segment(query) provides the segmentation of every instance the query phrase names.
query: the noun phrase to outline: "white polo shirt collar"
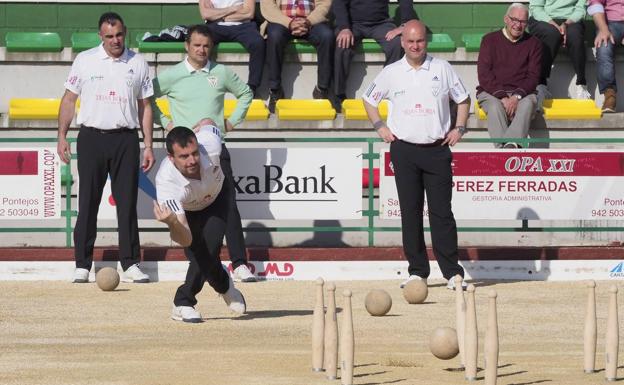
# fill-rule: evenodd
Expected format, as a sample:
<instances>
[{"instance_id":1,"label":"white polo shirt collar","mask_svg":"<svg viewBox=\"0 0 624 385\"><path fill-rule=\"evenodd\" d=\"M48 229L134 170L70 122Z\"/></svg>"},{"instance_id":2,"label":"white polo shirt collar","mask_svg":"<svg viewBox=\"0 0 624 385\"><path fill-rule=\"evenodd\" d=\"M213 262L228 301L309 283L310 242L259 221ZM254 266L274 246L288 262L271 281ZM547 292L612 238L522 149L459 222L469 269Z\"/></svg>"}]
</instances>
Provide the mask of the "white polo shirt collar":
<instances>
[{"instance_id":1,"label":"white polo shirt collar","mask_svg":"<svg viewBox=\"0 0 624 385\"><path fill-rule=\"evenodd\" d=\"M207 61L206 65L200 69L198 70L197 70L192 66L188 60L188 56L187 56L184 61L184 64L187 70L192 74L196 72L196 71L200 71L208 73L210 72L210 61Z\"/></svg>"},{"instance_id":2,"label":"white polo shirt collar","mask_svg":"<svg viewBox=\"0 0 624 385\"><path fill-rule=\"evenodd\" d=\"M123 52L121 56L117 58L114 58L108 55L108 54L103 47L103 43L101 43L98 47L98 51L97 55L103 60L110 59L114 61L120 61L125 63L129 63L128 62L130 58L129 52L127 47L125 47Z\"/></svg>"},{"instance_id":3,"label":"white polo shirt collar","mask_svg":"<svg viewBox=\"0 0 624 385\"><path fill-rule=\"evenodd\" d=\"M433 59L433 57L427 54L425 59L419 68L415 68L411 65L409 63L405 55L400 59L400 62L403 67L405 67L406 72L408 72L412 70L417 71L422 69L423 70L429 71L431 66L431 62Z\"/></svg>"}]
</instances>

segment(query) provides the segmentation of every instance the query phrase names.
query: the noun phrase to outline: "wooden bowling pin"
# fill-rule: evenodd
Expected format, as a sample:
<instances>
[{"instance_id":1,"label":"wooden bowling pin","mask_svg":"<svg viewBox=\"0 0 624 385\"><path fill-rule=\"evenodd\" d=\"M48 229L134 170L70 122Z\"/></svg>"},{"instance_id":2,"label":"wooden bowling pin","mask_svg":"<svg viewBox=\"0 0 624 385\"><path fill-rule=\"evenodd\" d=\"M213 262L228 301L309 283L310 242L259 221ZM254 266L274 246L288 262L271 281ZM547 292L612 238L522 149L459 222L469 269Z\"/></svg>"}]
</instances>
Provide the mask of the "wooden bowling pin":
<instances>
[{"instance_id":1,"label":"wooden bowling pin","mask_svg":"<svg viewBox=\"0 0 624 385\"><path fill-rule=\"evenodd\" d=\"M316 300L313 312L312 337L312 370L316 372L323 371L324 339L324 295L323 288L324 282L322 278L318 278L316 281Z\"/></svg>"},{"instance_id":2,"label":"wooden bowling pin","mask_svg":"<svg viewBox=\"0 0 624 385\"><path fill-rule=\"evenodd\" d=\"M467 287L466 315L465 328L465 378L469 381L475 381L477 372L478 344L478 335L476 311L475 300L475 286L471 284Z\"/></svg>"},{"instance_id":3,"label":"wooden bowling pin","mask_svg":"<svg viewBox=\"0 0 624 385\"><path fill-rule=\"evenodd\" d=\"M462 278L459 274L454 277L456 297L456 327L457 337L459 349L460 365L462 368L465 367L464 348L465 328L466 306L463 290L462 283Z\"/></svg>"},{"instance_id":4,"label":"wooden bowling pin","mask_svg":"<svg viewBox=\"0 0 624 385\"><path fill-rule=\"evenodd\" d=\"M485 368L485 385L496 385L497 381L497 373L499 353L498 327L496 301L497 295L496 291L492 290L488 294L488 319L484 346Z\"/></svg>"},{"instance_id":5,"label":"wooden bowling pin","mask_svg":"<svg viewBox=\"0 0 624 385\"><path fill-rule=\"evenodd\" d=\"M354 353L354 336L351 299L352 293L350 290L344 290L343 295L343 303L344 303L342 311L343 315L342 322L342 326L340 336L341 362L341 385L353 385Z\"/></svg>"},{"instance_id":6,"label":"wooden bowling pin","mask_svg":"<svg viewBox=\"0 0 624 385\"><path fill-rule=\"evenodd\" d=\"M605 343L606 347L605 362L605 377L607 381L615 381L617 377L618 356L619 342L619 327L617 307L617 295L618 289L615 285L609 288L609 298L606 335Z\"/></svg>"},{"instance_id":7,"label":"wooden bowling pin","mask_svg":"<svg viewBox=\"0 0 624 385\"><path fill-rule=\"evenodd\" d=\"M336 312L335 292L336 288L334 283L327 284L328 300L325 321L324 348L324 358L325 364L324 366L328 379L333 380L337 379L338 347L338 333Z\"/></svg>"},{"instance_id":8,"label":"wooden bowling pin","mask_svg":"<svg viewBox=\"0 0 624 385\"><path fill-rule=\"evenodd\" d=\"M588 290L587 305L584 329L584 373L594 373L595 369L595 361L597 338L597 324L596 313L595 290L596 285L595 281L591 280L587 283Z\"/></svg>"}]
</instances>

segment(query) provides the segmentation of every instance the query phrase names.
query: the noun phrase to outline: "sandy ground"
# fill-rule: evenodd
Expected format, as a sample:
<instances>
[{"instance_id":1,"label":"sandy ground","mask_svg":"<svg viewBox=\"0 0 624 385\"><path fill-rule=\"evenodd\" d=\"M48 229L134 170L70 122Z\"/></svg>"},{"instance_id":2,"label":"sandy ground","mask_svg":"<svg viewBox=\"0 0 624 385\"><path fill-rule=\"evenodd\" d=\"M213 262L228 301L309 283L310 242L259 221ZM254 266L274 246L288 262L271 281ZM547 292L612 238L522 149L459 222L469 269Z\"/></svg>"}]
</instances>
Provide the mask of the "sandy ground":
<instances>
[{"instance_id":1,"label":"sandy ground","mask_svg":"<svg viewBox=\"0 0 624 385\"><path fill-rule=\"evenodd\" d=\"M177 283L123 284L114 292L101 292L94 283L83 285L60 282L0 282L0 384L163 384L180 385L203 384L324 384L341 382L326 380L323 374L311 372L311 331L314 282L290 282L238 283L247 300L248 315L234 317L220 298L206 285L198 306L206 321L200 324L187 324L170 320L171 302ZM583 374L583 328L586 294L582 283L511 282L477 282L477 308L479 323L479 367L483 366L482 349L486 323L488 289L498 291L500 350L498 384L512 385L549 384L598 384L604 382L604 338L606 323L607 288L616 282L597 282L598 333L597 374ZM459 358L446 361L436 359L428 350L429 334L437 327L455 325L454 292L445 289L441 282L431 284L426 304L409 305L404 301L397 281L337 281L337 294L346 288L352 289L356 347L354 383L359 384L420 384L427 385L468 383L459 368ZM371 288L385 288L393 297L393 307L386 317L371 317L364 308L364 297ZM480 371L476 383L483 383L484 372ZM624 367L620 364L618 378L624 377ZM339 309L342 301L340 294L337 299Z\"/></svg>"}]
</instances>

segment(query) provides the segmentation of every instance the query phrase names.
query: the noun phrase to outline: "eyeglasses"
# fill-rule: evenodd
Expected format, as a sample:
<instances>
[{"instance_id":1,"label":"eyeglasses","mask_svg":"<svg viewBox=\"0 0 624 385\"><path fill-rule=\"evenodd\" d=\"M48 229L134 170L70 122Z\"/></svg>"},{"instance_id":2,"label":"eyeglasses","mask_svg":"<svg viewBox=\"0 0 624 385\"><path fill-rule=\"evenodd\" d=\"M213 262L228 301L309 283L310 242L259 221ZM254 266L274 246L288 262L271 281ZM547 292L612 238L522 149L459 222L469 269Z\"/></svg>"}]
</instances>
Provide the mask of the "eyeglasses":
<instances>
[{"instance_id":1,"label":"eyeglasses","mask_svg":"<svg viewBox=\"0 0 624 385\"><path fill-rule=\"evenodd\" d=\"M529 21L525 19L525 20L514 18L516 17L507 16L512 23L515 24L526 25L528 22Z\"/></svg>"}]
</instances>

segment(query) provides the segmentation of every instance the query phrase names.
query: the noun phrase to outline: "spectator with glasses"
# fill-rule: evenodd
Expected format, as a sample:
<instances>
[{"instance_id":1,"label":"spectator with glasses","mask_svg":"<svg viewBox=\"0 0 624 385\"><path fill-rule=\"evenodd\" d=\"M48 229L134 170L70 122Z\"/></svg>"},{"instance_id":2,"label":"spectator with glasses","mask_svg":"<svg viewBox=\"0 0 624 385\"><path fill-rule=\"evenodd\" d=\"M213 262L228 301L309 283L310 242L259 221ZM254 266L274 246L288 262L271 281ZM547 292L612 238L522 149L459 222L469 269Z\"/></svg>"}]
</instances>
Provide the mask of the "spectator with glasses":
<instances>
[{"instance_id":1,"label":"spectator with glasses","mask_svg":"<svg viewBox=\"0 0 624 385\"><path fill-rule=\"evenodd\" d=\"M495 138L510 138L508 142L496 143L494 147L516 148L520 146L512 138L526 138L537 105L536 88L539 82L541 71L542 43L536 38L525 32L528 21L528 9L524 4L514 3L509 6L504 18L505 27L501 30L489 33L484 36L481 43L477 65L478 76L477 97L480 106L487 114L487 124L490 137Z\"/></svg>"}]
</instances>

